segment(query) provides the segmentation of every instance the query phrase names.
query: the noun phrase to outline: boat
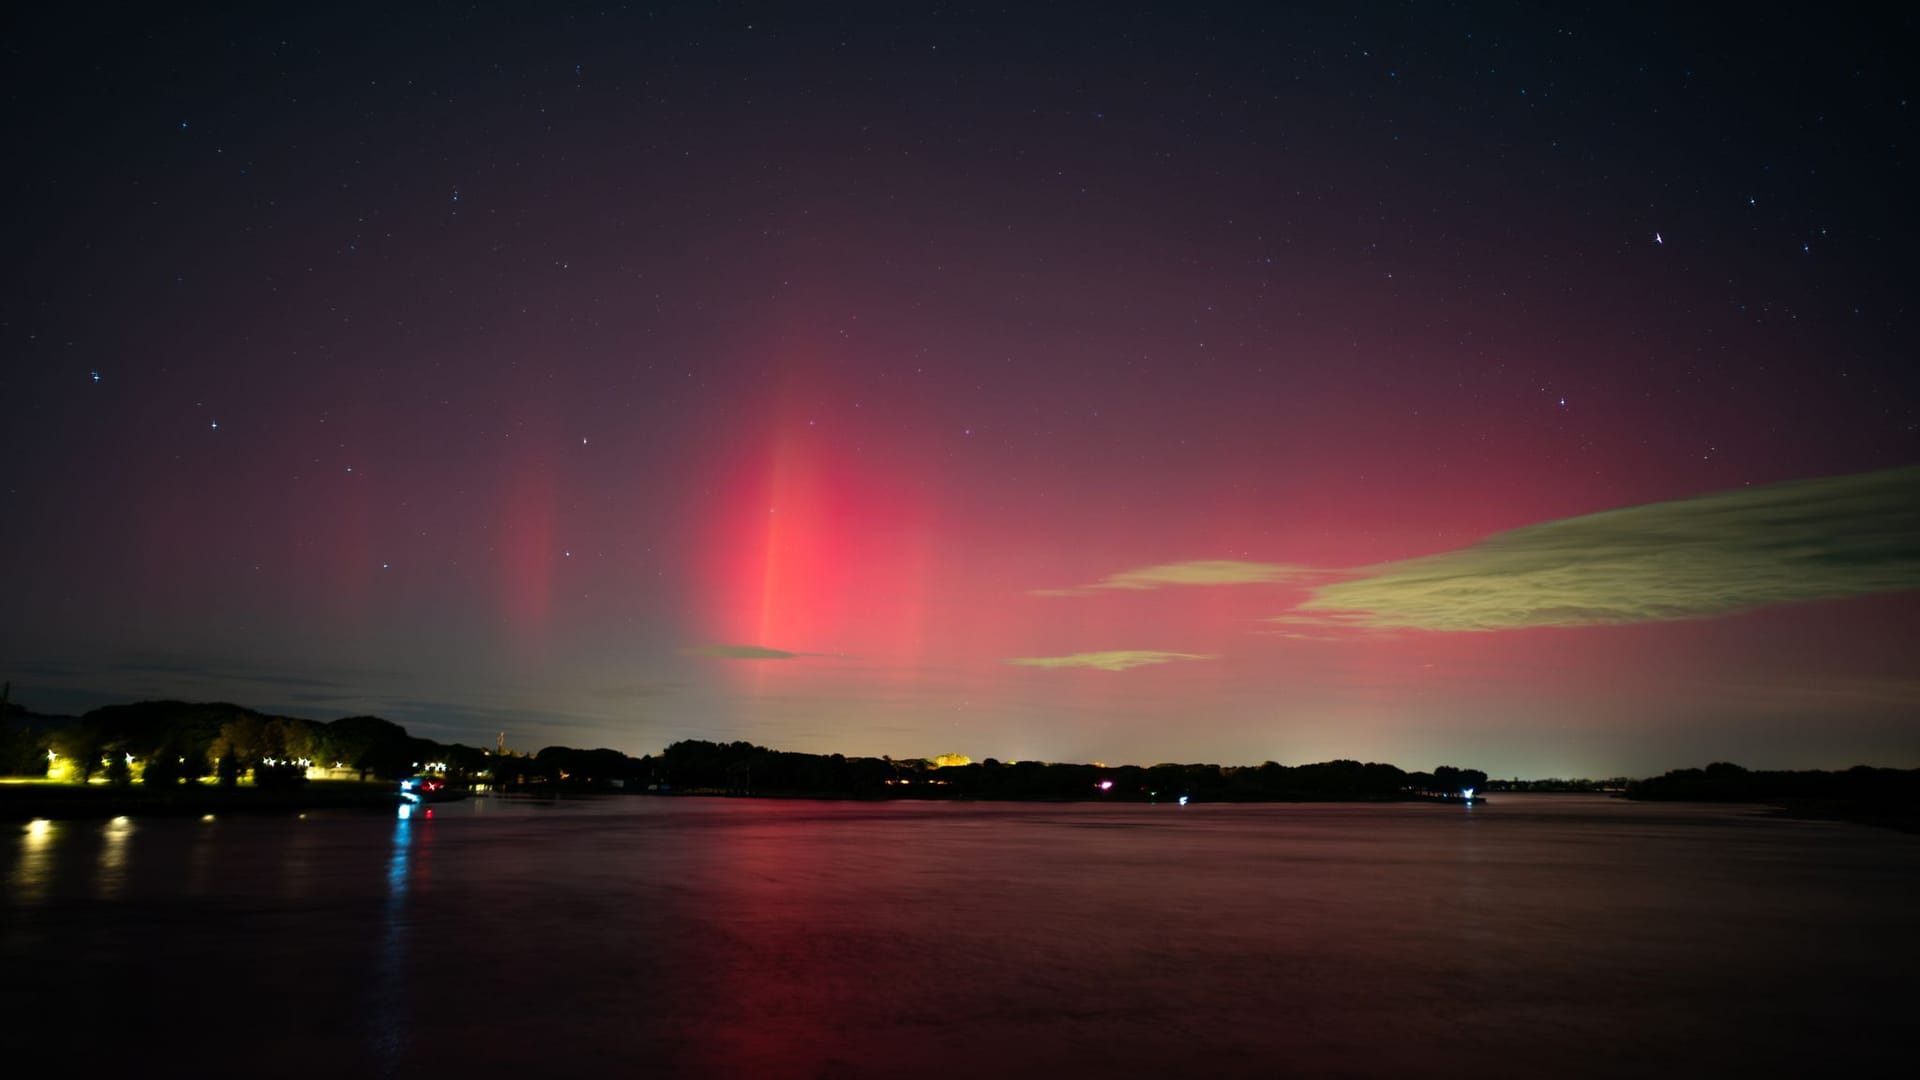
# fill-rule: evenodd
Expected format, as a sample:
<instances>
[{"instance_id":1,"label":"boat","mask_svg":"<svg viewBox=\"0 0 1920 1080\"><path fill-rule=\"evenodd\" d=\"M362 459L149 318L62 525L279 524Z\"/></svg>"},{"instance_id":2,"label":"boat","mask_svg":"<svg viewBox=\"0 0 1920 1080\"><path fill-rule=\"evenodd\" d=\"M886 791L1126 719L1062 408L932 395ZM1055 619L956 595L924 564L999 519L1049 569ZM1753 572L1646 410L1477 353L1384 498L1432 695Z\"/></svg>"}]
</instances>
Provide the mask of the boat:
<instances>
[{"instance_id":1,"label":"boat","mask_svg":"<svg viewBox=\"0 0 1920 1080\"><path fill-rule=\"evenodd\" d=\"M449 787L444 778L420 775L404 778L400 783L398 793L401 798L412 803L432 803L452 801L465 798L467 792Z\"/></svg>"}]
</instances>

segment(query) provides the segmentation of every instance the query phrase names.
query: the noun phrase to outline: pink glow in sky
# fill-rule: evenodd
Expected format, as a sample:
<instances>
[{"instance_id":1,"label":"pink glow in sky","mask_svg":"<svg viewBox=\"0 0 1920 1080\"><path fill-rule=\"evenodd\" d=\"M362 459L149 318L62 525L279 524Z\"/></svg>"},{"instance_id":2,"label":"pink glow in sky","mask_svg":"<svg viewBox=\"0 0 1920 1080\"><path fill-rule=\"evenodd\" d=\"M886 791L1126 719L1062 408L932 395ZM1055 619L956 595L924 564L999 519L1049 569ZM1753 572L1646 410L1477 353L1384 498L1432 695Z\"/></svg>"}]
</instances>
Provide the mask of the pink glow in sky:
<instances>
[{"instance_id":1,"label":"pink glow in sky","mask_svg":"<svg viewBox=\"0 0 1920 1080\"><path fill-rule=\"evenodd\" d=\"M1759 35L1746 53L1710 48L1707 23L1648 38L1624 24L1464 26L1437 12L1330 22L1275 10L1227 27L1183 16L841 24L770 13L753 34L692 15L606 16L529 31L478 14L458 39L404 16L373 40L261 26L157 32L146 59L104 77L52 61L27 73L46 107L24 110L15 286L7 292L0 666L28 707L57 712L142 696L221 699L321 718L375 712L442 739L656 749L680 737L742 738L793 750L1126 762L1379 759L1418 769L1449 760L1505 775L1642 773L1730 757L1750 766L1920 765L1914 340L1904 238L1913 234L1901 60ZM1790 95L1769 80L1776 47L1804 77Z\"/></svg>"}]
</instances>

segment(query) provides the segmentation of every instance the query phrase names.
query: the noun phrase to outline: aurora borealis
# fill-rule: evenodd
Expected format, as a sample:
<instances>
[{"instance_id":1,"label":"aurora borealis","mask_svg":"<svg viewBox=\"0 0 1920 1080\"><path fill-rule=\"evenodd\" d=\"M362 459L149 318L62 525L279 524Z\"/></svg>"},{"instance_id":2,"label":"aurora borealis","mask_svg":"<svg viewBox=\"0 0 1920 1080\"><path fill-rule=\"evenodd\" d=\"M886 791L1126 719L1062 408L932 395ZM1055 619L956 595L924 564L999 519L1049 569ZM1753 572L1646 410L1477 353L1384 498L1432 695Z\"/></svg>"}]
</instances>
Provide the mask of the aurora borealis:
<instances>
[{"instance_id":1,"label":"aurora borealis","mask_svg":"<svg viewBox=\"0 0 1920 1080\"><path fill-rule=\"evenodd\" d=\"M231 701L318 718L373 712L439 738L653 750L679 737L742 738L794 750L1072 760L1469 762L1499 775L1617 775L1732 758L1753 767L1920 766L1920 393L1912 300L1911 16L1821 16L1821 34L1761 12L1738 23L1634 7L1567 17L1492 5L1341 14L1117 5L933 10L716 6L635 10L147 14L130 21L61 10L20 16L11 50L10 275L4 295L0 664L17 701L49 713L148 696Z\"/></svg>"}]
</instances>

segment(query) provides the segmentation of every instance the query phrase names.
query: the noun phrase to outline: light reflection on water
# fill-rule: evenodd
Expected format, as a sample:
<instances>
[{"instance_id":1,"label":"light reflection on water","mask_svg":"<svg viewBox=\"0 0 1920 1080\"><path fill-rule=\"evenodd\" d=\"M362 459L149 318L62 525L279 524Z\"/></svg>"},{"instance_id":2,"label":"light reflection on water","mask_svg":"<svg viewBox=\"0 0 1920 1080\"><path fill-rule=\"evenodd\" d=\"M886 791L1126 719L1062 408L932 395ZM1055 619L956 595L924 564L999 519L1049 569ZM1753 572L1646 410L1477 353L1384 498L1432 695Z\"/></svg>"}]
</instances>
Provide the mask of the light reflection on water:
<instances>
[{"instance_id":1,"label":"light reflection on water","mask_svg":"<svg viewBox=\"0 0 1920 1080\"><path fill-rule=\"evenodd\" d=\"M372 1057L379 1067L390 1075L400 1068L407 1041L407 944L406 903L409 886L409 861L413 840L413 804L403 804L398 807L387 864L383 927L367 1026L367 1036Z\"/></svg>"},{"instance_id":2,"label":"light reflection on water","mask_svg":"<svg viewBox=\"0 0 1920 1080\"><path fill-rule=\"evenodd\" d=\"M387 870L388 921L390 925L396 924L403 908L408 884L408 858L412 841L412 820L415 808L412 804L404 803L398 806Z\"/></svg>"},{"instance_id":3,"label":"light reflection on water","mask_svg":"<svg viewBox=\"0 0 1920 1080\"><path fill-rule=\"evenodd\" d=\"M1920 841L1850 826L1761 819L1740 810L1510 796L1483 807L954 805L631 799L535 804L495 798L375 816L143 821L125 829L74 823L24 826L10 849L1 961L34 980L0 980L1 1053L13 1034L58 1028L107 986L140 1008L115 1012L128 1056L102 1048L102 1068L191 1050L213 1002L235 1060L275 1060L275 1074L542 1069L561 1059L626 1075L919 1076L1499 1074L1515 1062L1552 1062L1555 1075L1870 1071L1876 1048L1898 1044L1920 957L1910 898L1920 894ZM326 1047L304 1064L291 1047Z\"/></svg>"},{"instance_id":4,"label":"light reflection on water","mask_svg":"<svg viewBox=\"0 0 1920 1080\"><path fill-rule=\"evenodd\" d=\"M188 853L186 858L187 868L187 894L195 897L206 896L213 886L211 879L211 854L219 836L215 830L216 822L211 814L201 818L200 824L189 831Z\"/></svg>"},{"instance_id":5,"label":"light reflection on water","mask_svg":"<svg viewBox=\"0 0 1920 1080\"><path fill-rule=\"evenodd\" d=\"M10 890L15 903L25 906L38 904L46 896L50 883L53 847L63 828L63 824L44 819L35 819L21 828L18 835L18 848L12 872L9 876Z\"/></svg>"},{"instance_id":6,"label":"light reflection on water","mask_svg":"<svg viewBox=\"0 0 1920 1080\"><path fill-rule=\"evenodd\" d=\"M281 898L291 906L297 906L307 900L310 894L314 875L313 859L316 835L313 829L296 827L291 829L281 849L279 861L281 872ZM305 821L306 815L301 813L296 820Z\"/></svg>"},{"instance_id":7,"label":"light reflection on water","mask_svg":"<svg viewBox=\"0 0 1920 1080\"><path fill-rule=\"evenodd\" d=\"M101 841L95 878L95 895L99 900L114 900L125 888L128 845L134 830L132 819L120 815L101 827Z\"/></svg>"}]
</instances>

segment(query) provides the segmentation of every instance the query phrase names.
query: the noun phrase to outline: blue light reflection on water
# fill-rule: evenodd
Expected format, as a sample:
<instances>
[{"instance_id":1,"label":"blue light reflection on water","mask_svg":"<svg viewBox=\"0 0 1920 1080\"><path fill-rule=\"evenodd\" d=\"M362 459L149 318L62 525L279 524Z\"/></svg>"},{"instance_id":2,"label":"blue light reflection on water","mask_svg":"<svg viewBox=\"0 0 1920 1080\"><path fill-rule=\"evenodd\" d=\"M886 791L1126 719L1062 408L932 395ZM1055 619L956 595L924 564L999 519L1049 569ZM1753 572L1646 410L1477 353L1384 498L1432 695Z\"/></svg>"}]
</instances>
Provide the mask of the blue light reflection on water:
<instances>
[{"instance_id":1,"label":"blue light reflection on water","mask_svg":"<svg viewBox=\"0 0 1920 1080\"><path fill-rule=\"evenodd\" d=\"M412 821L415 808L412 804L403 804L398 807L387 874L389 923L404 909L408 880L408 860L412 839Z\"/></svg>"},{"instance_id":2,"label":"blue light reflection on water","mask_svg":"<svg viewBox=\"0 0 1920 1080\"><path fill-rule=\"evenodd\" d=\"M378 957L376 979L369 997L370 1013L366 1028L372 1058L390 1073L399 1070L408 1046L410 1022L406 976L408 944L407 906L413 849L415 805L405 802L398 807L387 864L382 946Z\"/></svg>"}]
</instances>

